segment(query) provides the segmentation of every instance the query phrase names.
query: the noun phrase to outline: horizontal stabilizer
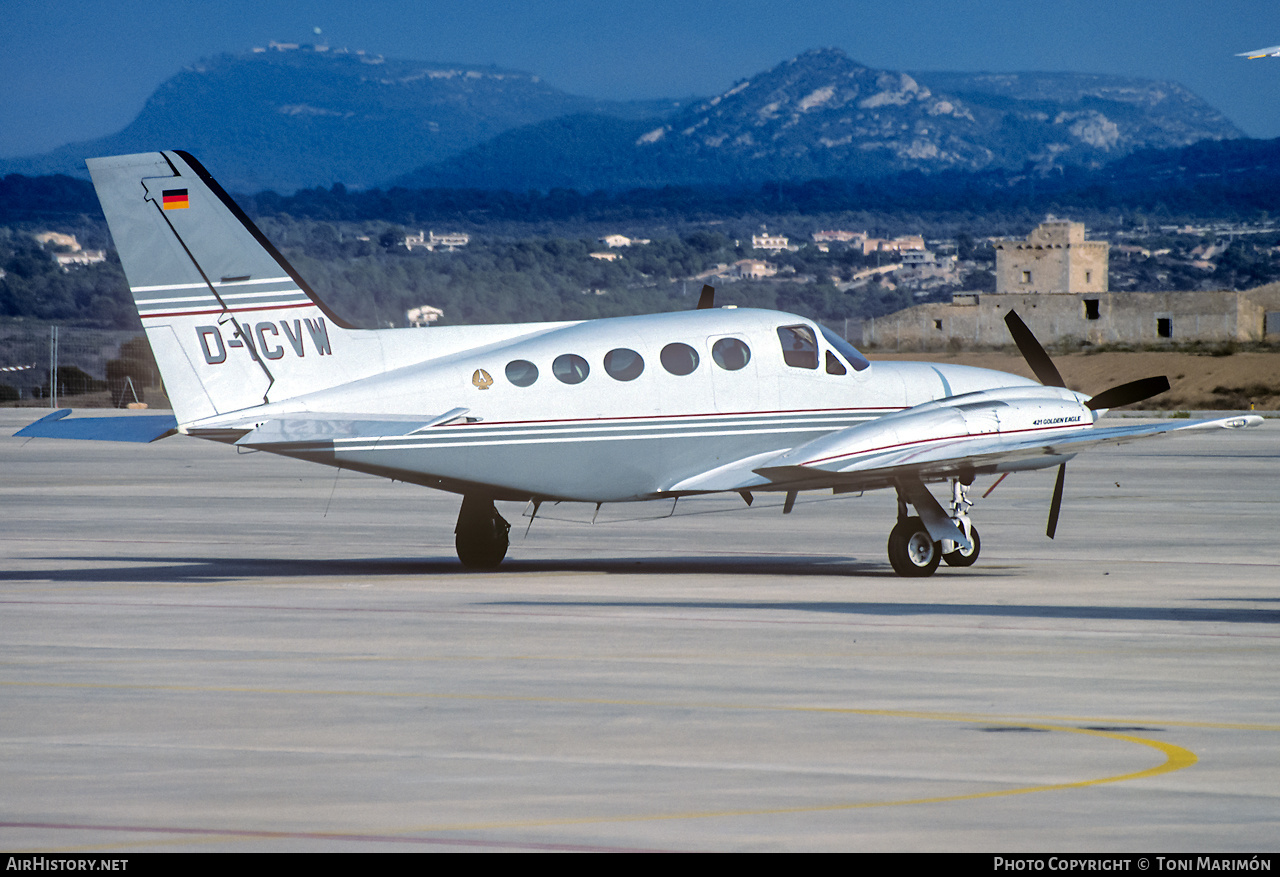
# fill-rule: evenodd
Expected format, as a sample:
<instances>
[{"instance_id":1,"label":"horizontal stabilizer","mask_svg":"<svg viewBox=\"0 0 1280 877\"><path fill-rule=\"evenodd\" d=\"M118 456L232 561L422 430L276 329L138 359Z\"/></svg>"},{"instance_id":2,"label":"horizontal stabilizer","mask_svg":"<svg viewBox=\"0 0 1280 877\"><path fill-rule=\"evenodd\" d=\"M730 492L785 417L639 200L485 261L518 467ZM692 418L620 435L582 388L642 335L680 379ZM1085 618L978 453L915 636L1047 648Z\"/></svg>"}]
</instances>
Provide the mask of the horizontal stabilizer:
<instances>
[{"instance_id":1,"label":"horizontal stabilizer","mask_svg":"<svg viewBox=\"0 0 1280 877\"><path fill-rule=\"evenodd\" d=\"M367 416L335 414L317 415L292 415L269 420L253 429L238 440L237 445L253 448L284 445L326 443L338 440L365 439L405 436L434 425L442 425L462 417L468 409L458 408L434 418L427 416L380 416L375 419Z\"/></svg>"},{"instance_id":2,"label":"horizontal stabilizer","mask_svg":"<svg viewBox=\"0 0 1280 877\"><path fill-rule=\"evenodd\" d=\"M60 409L18 431L14 436L145 443L154 441L176 432L178 423L172 414L160 415L125 415L109 417L70 417L72 409Z\"/></svg>"}]
</instances>

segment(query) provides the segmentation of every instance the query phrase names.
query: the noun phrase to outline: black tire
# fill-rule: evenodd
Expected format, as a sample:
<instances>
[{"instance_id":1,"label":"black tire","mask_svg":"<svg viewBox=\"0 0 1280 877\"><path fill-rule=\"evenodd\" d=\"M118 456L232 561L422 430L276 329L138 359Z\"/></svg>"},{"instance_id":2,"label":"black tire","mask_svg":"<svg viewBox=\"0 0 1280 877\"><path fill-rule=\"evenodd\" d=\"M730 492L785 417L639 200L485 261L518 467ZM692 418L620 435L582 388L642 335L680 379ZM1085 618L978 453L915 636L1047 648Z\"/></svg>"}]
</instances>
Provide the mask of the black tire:
<instances>
[{"instance_id":1,"label":"black tire","mask_svg":"<svg viewBox=\"0 0 1280 877\"><path fill-rule=\"evenodd\" d=\"M509 524L497 511L491 501L474 499L465 496L455 531L455 546L459 560L466 568L486 570L498 568L504 558L509 546Z\"/></svg>"},{"instance_id":2,"label":"black tire","mask_svg":"<svg viewBox=\"0 0 1280 877\"><path fill-rule=\"evenodd\" d=\"M893 569L900 577L927 577L935 572L941 560L941 545L932 540L919 517L912 517L899 522L891 531L888 542L888 556Z\"/></svg>"},{"instance_id":3,"label":"black tire","mask_svg":"<svg viewBox=\"0 0 1280 877\"><path fill-rule=\"evenodd\" d=\"M973 548L967 552L961 546L950 552L943 554L942 558L944 562L950 566L959 567L967 567L973 565L978 558L981 546L980 536L976 527L970 527L970 539L973 544Z\"/></svg>"}]
</instances>

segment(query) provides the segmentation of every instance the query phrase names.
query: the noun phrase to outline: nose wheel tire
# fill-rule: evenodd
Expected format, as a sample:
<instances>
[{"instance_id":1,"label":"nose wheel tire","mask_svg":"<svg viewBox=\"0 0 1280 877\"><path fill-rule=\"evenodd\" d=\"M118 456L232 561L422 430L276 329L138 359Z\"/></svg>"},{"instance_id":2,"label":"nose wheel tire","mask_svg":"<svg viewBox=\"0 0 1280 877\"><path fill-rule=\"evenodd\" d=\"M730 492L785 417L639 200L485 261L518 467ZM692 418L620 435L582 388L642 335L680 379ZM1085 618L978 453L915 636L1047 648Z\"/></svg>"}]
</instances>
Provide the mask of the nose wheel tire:
<instances>
[{"instance_id":1,"label":"nose wheel tire","mask_svg":"<svg viewBox=\"0 0 1280 877\"><path fill-rule=\"evenodd\" d=\"M888 556L893 569L900 577L927 577L935 572L942 558L941 546L931 538L919 517L912 517L899 522L891 531L888 542Z\"/></svg>"},{"instance_id":2,"label":"nose wheel tire","mask_svg":"<svg viewBox=\"0 0 1280 877\"><path fill-rule=\"evenodd\" d=\"M942 558L948 566L965 567L973 565L978 558L981 545L981 541L976 527L971 527L969 535L973 547L969 551L959 546L953 551L943 554Z\"/></svg>"}]
</instances>

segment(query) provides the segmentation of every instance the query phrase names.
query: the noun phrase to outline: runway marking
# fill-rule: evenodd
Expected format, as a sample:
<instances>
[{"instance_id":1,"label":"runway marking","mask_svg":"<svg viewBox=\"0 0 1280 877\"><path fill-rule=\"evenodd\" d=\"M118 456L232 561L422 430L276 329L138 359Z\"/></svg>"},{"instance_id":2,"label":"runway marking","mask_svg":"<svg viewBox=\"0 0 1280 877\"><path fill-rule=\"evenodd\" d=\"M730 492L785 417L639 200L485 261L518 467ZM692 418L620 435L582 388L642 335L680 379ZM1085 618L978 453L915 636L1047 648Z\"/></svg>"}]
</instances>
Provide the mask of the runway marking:
<instances>
[{"instance_id":1,"label":"runway marking","mask_svg":"<svg viewBox=\"0 0 1280 877\"><path fill-rule=\"evenodd\" d=\"M875 801L833 803L774 808L749 808L526 820L421 825L394 829L372 835L325 833L284 833L248 830L129 826L60 826L69 829L90 829L233 836L249 838L283 837L416 843L422 840L399 836L412 834L612 823L721 818L827 812L961 802L1090 787L1150 778L1196 765L1198 757L1187 748L1147 737L1062 724L1063 720L1100 724L1153 724L1279 731L1280 726L1174 722L1090 717L1072 718L1019 717L899 710L735 704L713 704L503 695L447 694L337 690L270 689L261 688L73 683L0 682L0 685L29 687L282 695L414 698L647 707L678 709L745 710L866 716L1023 727L1108 739L1151 748L1165 757L1162 763L1138 771L1074 781L1023 786L962 794ZM17 827L18 823L0 823L0 826ZM60 827L49 823L40 827Z\"/></svg>"}]
</instances>

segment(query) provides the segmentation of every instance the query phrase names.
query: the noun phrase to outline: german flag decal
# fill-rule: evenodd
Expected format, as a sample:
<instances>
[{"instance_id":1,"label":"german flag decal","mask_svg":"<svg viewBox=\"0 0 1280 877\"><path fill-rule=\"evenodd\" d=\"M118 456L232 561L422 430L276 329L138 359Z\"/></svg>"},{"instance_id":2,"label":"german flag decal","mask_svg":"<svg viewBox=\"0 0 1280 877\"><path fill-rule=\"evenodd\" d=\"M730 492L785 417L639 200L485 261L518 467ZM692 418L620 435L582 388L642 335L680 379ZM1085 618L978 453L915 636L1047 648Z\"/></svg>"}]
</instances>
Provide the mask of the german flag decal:
<instances>
[{"instance_id":1,"label":"german flag decal","mask_svg":"<svg viewBox=\"0 0 1280 877\"><path fill-rule=\"evenodd\" d=\"M179 209L187 209L189 205L188 190L184 188L183 189L163 190L162 194L163 206L164 210Z\"/></svg>"}]
</instances>

